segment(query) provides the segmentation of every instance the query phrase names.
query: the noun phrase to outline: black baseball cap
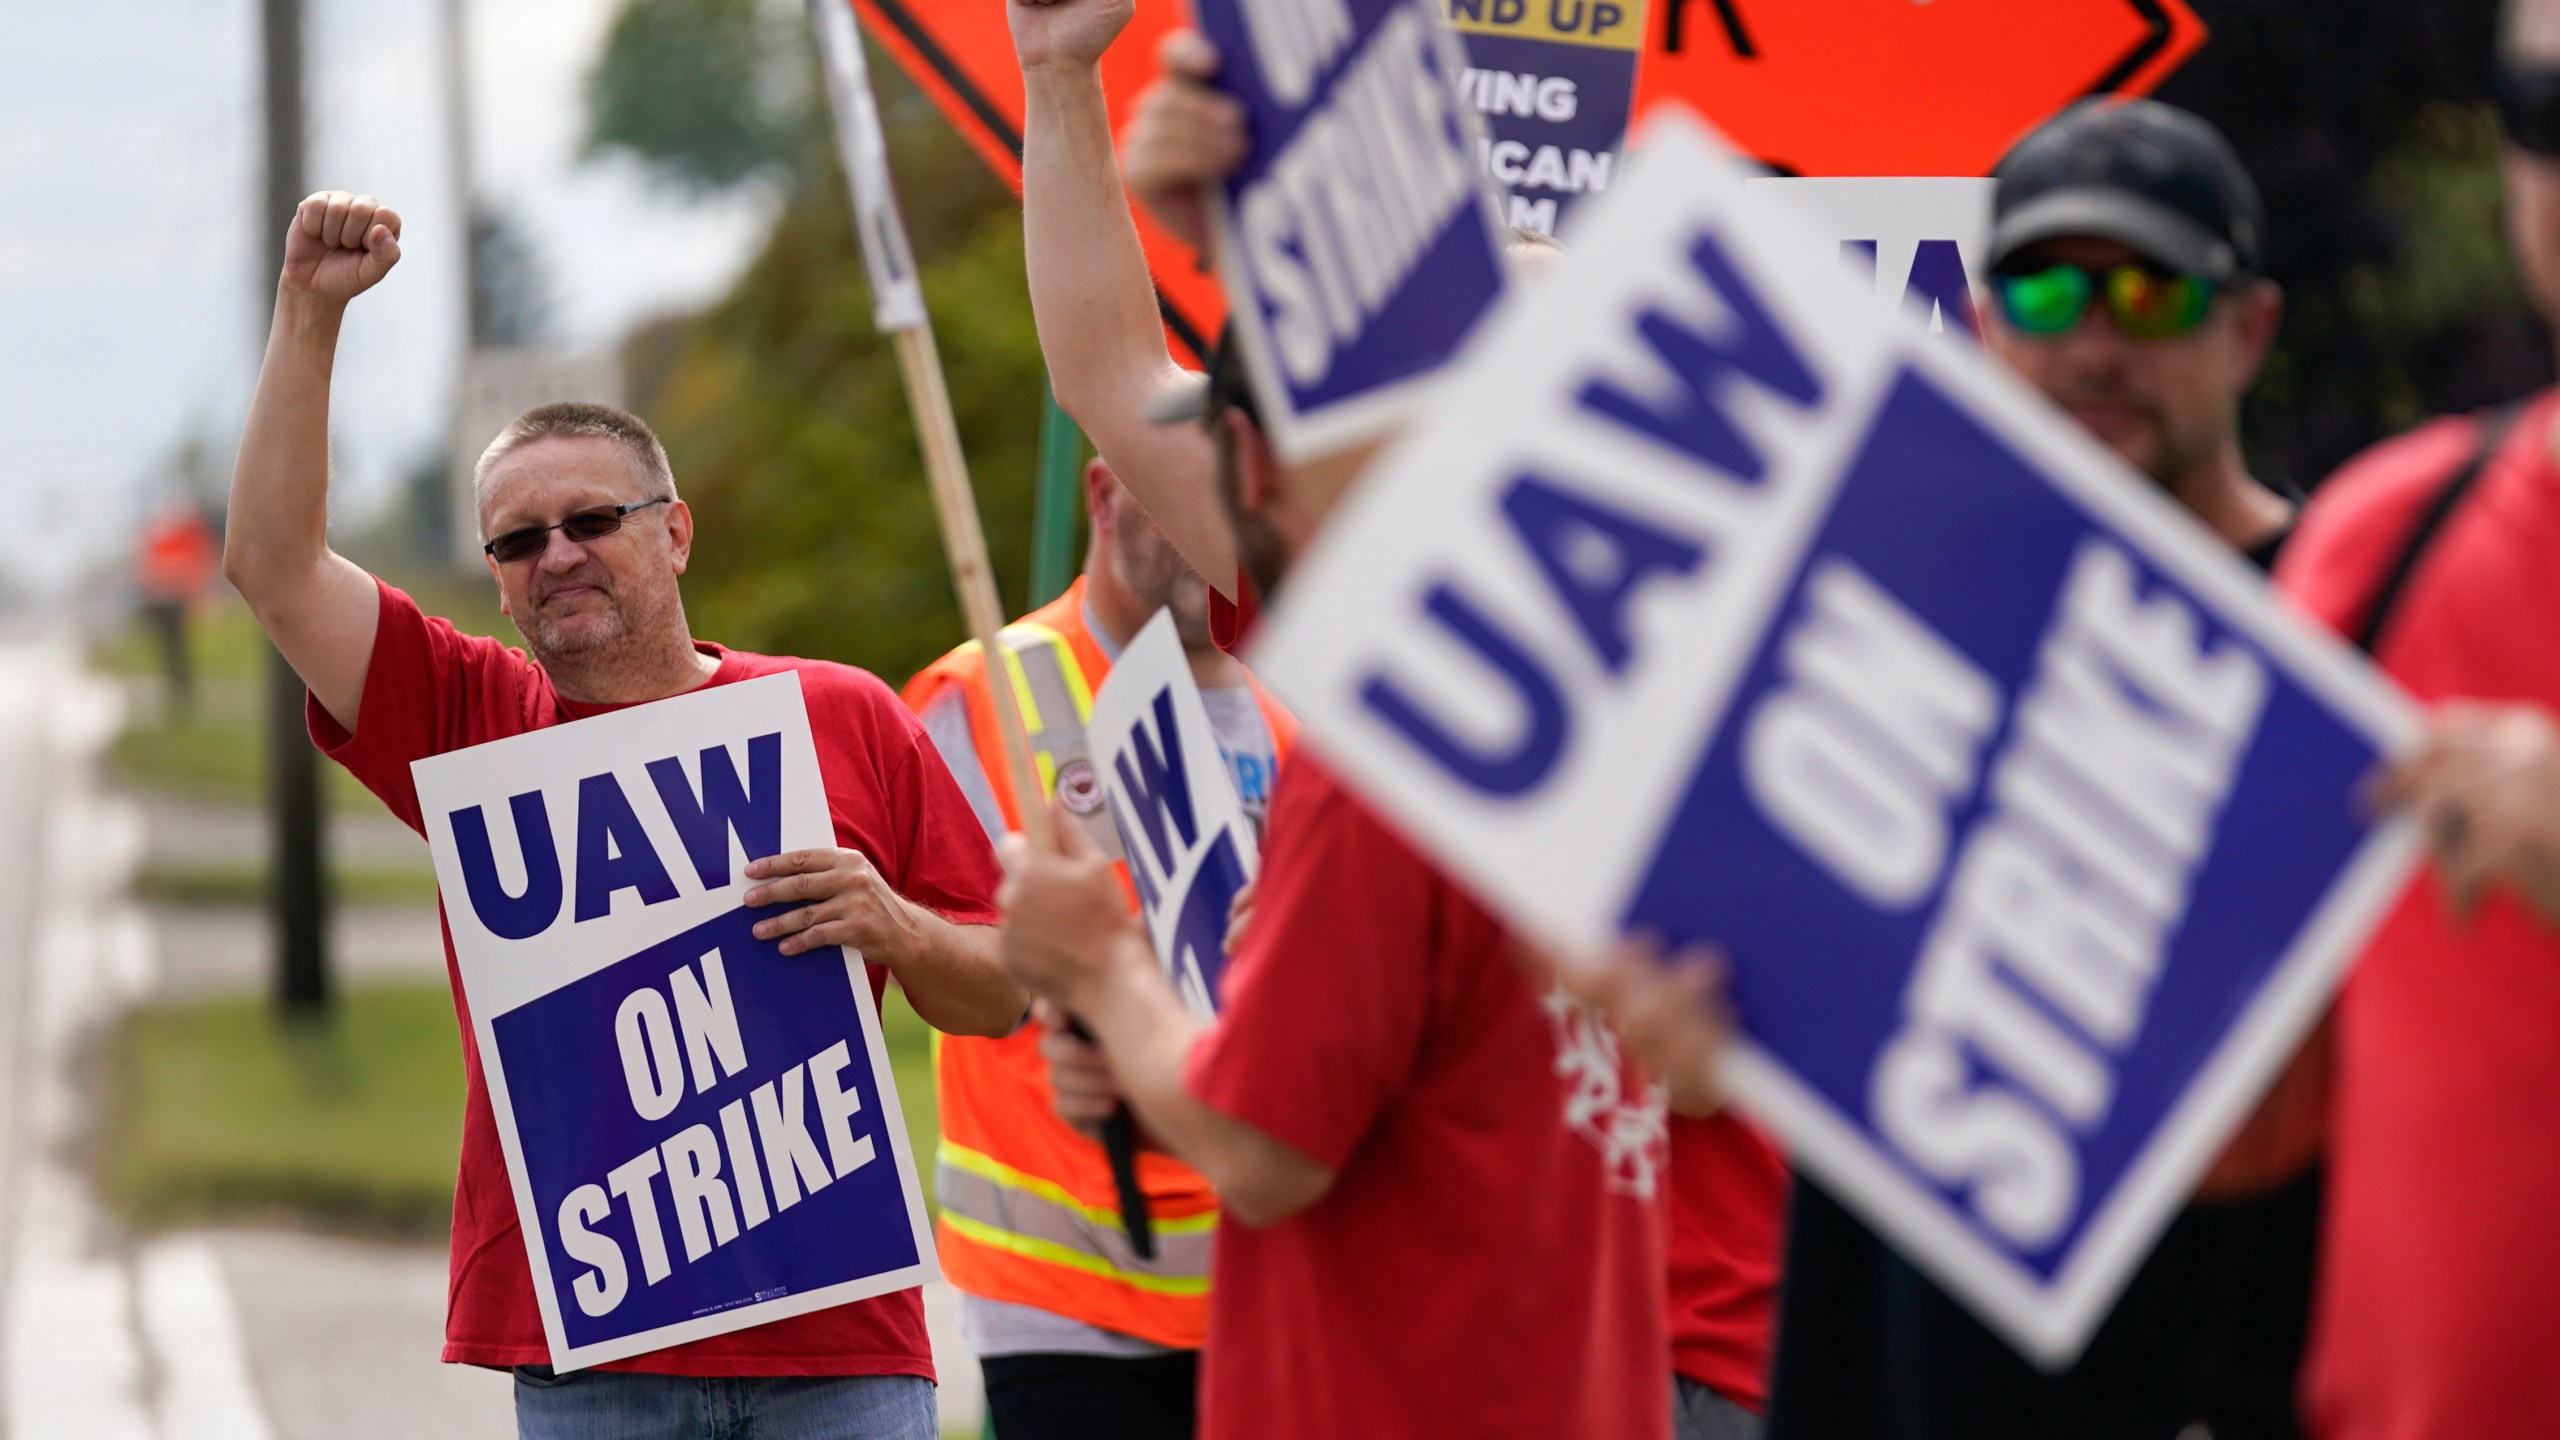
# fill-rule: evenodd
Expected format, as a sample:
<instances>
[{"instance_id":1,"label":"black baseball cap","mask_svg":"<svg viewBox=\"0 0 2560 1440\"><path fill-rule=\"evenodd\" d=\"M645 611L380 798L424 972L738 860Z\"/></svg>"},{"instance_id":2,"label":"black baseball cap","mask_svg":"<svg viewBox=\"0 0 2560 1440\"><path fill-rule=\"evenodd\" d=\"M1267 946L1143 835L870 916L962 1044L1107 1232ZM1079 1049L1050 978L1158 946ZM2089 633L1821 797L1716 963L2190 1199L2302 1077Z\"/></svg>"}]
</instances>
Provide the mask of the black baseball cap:
<instances>
[{"instance_id":1,"label":"black baseball cap","mask_svg":"<svg viewBox=\"0 0 2560 1440\"><path fill-rule=\"evenodd\" d=\"M2027 135L1997 166L1989 265L1994 271L2027 247L2064 236L2087 236L2117 241L2162 264L2224 283L2263 272L2265 213L2260 194L2228 142L2212 125L2192 113L2153 100L2082 101Z\"/></svg>"}]
</instances>

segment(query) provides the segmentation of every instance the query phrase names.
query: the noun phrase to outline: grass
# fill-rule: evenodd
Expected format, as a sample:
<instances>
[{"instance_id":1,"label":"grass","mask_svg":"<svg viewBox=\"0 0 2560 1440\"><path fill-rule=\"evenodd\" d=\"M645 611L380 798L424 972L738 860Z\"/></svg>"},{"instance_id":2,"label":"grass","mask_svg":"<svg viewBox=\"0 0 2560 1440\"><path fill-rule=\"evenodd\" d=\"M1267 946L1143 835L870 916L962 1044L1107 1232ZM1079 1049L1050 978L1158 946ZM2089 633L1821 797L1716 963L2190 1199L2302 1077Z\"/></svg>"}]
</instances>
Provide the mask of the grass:
<instances>
[{"instance_id":1,"label":"grass","mask_svg":"<svg viewBox=\"0 0 2560 1440\"><path fill-rule=\"evenodd\" d=\"M103 1191L122 1213L148 1227L174 1227L236 1221L274 1221L359 1234L438 1235L449 1222L463 1101L463 1072L452 1002L442 984L409 982L350 986L333 1025L307 1028L280 1024L261 994L152 1002L128 1012L108 1042L112 1081L99 1165ZM883 1006L884 1034L925 1192L931 1199L936 1122L929 1030L894 988Z\"/></svg>"},{"instance_id":2,"label":"grass","mask_svg":"<svg viewBox=\"0 0 2560 1440\"><path fill-rule=\"evenodd\" d=\"M109 754L118 777L136 786L199 799L248 805L262 802L267 764L266 679L270 651L248 608L229 596L198 614L190 635L197 690L194 712L181 719L161 702L159 650L151 630L137 621L103 640L94 651L95 662L109 673L134 681L141 702ZM439 581L411 591L429 614L444 615L467 633L498 636L512 644L520 642L486 587ZM379 810L379 803L337 765L322 764L324 792L334 810L356 813Z\"/></svg>"},{"instance_id":3,"label":"grass","mask_svg":"<svg viewBox=\"0 0 2560 1440\"><path fill-rule=\"evenodd\" d=\"M893 986L886 991L881 1006L883 1036L902 1107L922 1191L929 1206L936 1202L934 1156L939 1137L935 1075L931 1048L932 1030L911 1008L901 990Z\"/></svg>"},{"instance_id":4,"label":"grass","mask_svg":"<svg viewBox=\"0 0 2560 1440\"><path fill-rule=\"evenodd\" d=\"M257 906L269 899L267 865L257 861L147 865L136 875L132 889L139 899L188 906ZM433 905L437 899L434 872L426 866L352 866L340 862L332 877L333 898L346 905Z\"/></svg>"},{"instance_id":5,"label":"grass","mask_svg":"<svg viewBox=\"0 0 2560 1440\"><path fill-rule=\"evenodd\" d=\"M128 1216L150 1227L270 1218L358 1233L435 1234L448 1224L462 1110L463 1074L452 1002L440 983L350 986L333 1024L284 1025L260 994L149 1003L128 1012L109 1043L114 1078L101 1176L105 1193Z\"/></svg>"}]
</instances>

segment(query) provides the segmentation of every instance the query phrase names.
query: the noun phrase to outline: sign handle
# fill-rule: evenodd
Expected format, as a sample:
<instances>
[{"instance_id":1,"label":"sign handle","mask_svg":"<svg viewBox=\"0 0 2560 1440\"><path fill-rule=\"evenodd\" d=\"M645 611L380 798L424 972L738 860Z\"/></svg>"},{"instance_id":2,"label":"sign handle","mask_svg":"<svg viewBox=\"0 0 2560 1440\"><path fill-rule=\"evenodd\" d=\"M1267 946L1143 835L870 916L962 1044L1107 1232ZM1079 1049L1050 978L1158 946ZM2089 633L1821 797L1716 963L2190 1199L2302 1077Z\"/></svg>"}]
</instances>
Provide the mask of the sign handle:
<instances>
[{"instance_id":1,"label":"sign handle","mask_svg":"<svg viewBox=\"0 0 2560 1440\"><path fill-rule=\"evenodd\" d=\"M996 640L1004 618L941 363L888 166L886 147L859 33L849 0L810 0L811 16L826 74L840 158L846 169L855 229L874 299L876 330L890 336L899 361L964 619L983 654L1020 830L1037 847L1048 849L1048 832L1031 820L1045 804L1014 693Z\"/></svg>"},{"instance_id":2,"label":"sign handle","mask_svg":"<svg viewBox=\"0 0 2560 1440\"><path fill-rule=\"evenodd\" d=\"M1038 820L1046 806L1008 667L1012 662L997 640L1004 623L990 559L935 340L928 323L890 333L916 422L936 510L964 618L983 655L1020 831L1040 850L1052 849L1048 828Z\"/></svg>"},{"instance_id":3,"label":"sign handle","mask_svg":"<svg viewBox=\"0 0 2560 1440\"><path fill-rule=\"evenodd\" d=\"M1041 789L1004 650L997 643L1004 619L945 377L895 193L862 43L849 0L809 0L825 70L841 160L846 168L856 229L874 297L876 328L892 338L918 434L959 601L972 636L980 646L1021 833L1039 851L1054 849ZM1154 1251L1147 1198L1137 1179L1135 1121L1124 1103L1104 1125L1102 1141L1112 1171L1124 1229L1136 1254L1151 1259Z\"/></svg>"}]
</instances>

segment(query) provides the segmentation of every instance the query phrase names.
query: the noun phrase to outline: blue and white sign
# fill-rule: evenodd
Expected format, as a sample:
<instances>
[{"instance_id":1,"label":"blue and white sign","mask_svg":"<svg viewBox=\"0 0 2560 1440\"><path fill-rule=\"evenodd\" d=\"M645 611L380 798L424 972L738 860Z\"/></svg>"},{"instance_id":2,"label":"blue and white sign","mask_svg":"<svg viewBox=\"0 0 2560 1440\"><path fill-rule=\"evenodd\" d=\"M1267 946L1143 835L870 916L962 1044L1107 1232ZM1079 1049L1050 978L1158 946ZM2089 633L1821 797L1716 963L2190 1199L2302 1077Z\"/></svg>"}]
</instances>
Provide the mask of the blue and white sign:
<instances>
[{"instance_id":1,"label":"blue and white sign","mask_svg":"<svg viewBox=\"0 0 2560 1440\"><path fill-rule=\"evenodd\" d=\"M1169 611L1160 610L1119 655L1093 704L1086 731L1132 882L1139 896L1155 950L1169 977L1192 1011L1205 1021L1216 1016L1226 962L1225 938L1232 902L1259 871L1258 845Z\"/></svg>"},{"instance_id":2,"label":"blue and white sign","mask_svg":"<svg viewBox=\"0 0 2560 1440\"><path fill-rule=\"evenodd\" d=\"M1747 182L1746 202L1779 206L1820 240L1811 253L1819 260L1833 258L1853 285L1874 296L1881 306L1906 308L1931 331L1975 333L1974 297L1983 293L1995 181L1979 177L1761 177Z\"/></svg>"},{"instance_id":3,"label":"blue and white sign","mask_svg":"<svg viewBox=\"0 0 2560 1440\"><path fill-rule=\"evenodd\" d=\"M1254 150L1214 206L1221 272L1266 429L1282 456L1302 461L1373 438L1394 424L1502 293L1507 235L1479 170L1473 117L1457 96L1466 61L1440 18L1437 0L1196 0L1199 27L1225 57L1221 81L1247 109Z\"/></svg>"},{"instance_id":4,"label":"blue and white sign","mask_svg":"<svg viewBox=\"0 0 2560 1440\"><path fill-rule=\"evenodd\" d=\"M2283 610L2242 561L1974 347L1935 337L1812 264L1813 236L1743 198L1739 170L1685 115L1655 126L1628 182L1586 215L1576 256L1496 318L1430 417L1362 484L1294 575L1254 658L1335 765L1476 891L1568 954L1634 930L1725 947L1744 1036L1727 1068L1733 1091L1900 1246L2042 1362L2071 1358L2230 1130L2289 1054L2406 873L2412 837L2360 813L2357 784L2414 735L2409 708L2347 652Z\"/></svg>"},{"instance_id":5,"label":"blue and white sign","mask_svg":"<svg viewBox=\"0 0 2560 1440\"><path fill-rule=\"evenodd\" d=\"M938 1275L916 1173L861 956L833 948L785 958L751 926L786 907L743 908L744 865L769 854L836 844L798 676L787 673L717 687L420 761L413 767L458 965L512 1183L554 1366L582 1368L909 1287Z\"/></svg>"},{"instance_id":6,"label":"blue and white sign","mask_svg":"<svg viewBox=\"0 0 2560 1440\"><path fill-rule=\"evenodd\" d=\"M1606 190L1616 169L1632 113L1637 67L1645 36L1646 0L1444 0L1446 18L1463 41L1468 63L1460 78L1460 93L1481 119L1480 160L1485 173L1505 191L1508 224L1556 236L1580 204Z\"/></svg>"}]
</instances>

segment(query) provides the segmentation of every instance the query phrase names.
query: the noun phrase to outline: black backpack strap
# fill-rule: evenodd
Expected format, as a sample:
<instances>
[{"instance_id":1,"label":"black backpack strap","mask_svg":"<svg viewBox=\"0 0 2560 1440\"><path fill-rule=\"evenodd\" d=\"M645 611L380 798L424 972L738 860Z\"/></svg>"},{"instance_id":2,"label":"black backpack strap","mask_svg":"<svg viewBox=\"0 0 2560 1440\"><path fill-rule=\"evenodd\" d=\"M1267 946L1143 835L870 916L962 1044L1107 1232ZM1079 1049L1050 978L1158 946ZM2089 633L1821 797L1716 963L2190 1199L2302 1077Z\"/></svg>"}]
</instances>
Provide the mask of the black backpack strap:
<instances>
[{"instance_id":1,"label":"black backpack strap","mask_svg":"<svg viewBox=\"0 0 2560 1440\"><path fill-rule=\"evenodd\" d=\"M2466 461L2445 481L2420 514L2389 565L2351 640L2369 657L2375 654L2382 635L2403 597L2408 584L2436 536L2474 486L2498 450L2523 408L2519 403L2484 413L2479 420L2474 447Z\"/></svg>"}]
</instances>

